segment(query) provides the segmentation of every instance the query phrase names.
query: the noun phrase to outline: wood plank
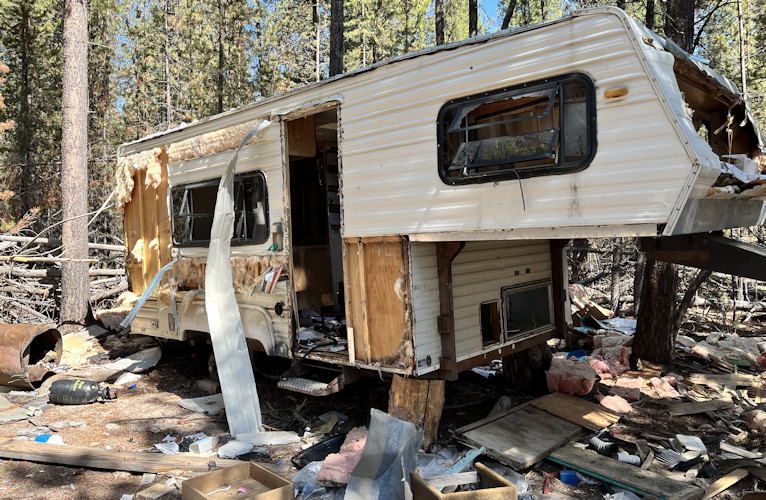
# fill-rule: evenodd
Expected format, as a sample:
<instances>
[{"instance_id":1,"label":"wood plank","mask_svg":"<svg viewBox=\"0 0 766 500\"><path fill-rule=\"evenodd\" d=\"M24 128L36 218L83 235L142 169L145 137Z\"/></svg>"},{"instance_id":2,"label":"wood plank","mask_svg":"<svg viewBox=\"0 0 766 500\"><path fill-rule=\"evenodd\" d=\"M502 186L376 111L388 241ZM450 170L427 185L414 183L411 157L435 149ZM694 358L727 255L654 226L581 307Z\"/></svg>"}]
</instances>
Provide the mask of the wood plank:
<instances>
[{"instance_id":1,"label":"wood plank","mask_svg":"<svg viewBox=\"0 0 766 500\"><path fill-rule=\"evenodd\" d=\"M607 410L601 406L577 397L560 393L552 393L537 399L530 402L531 405L546 412L582 427L594 430L598 430L611 425L619 421L620 416Z\"/></svg>"},{"instance_id":2,"label":"wood plank","mask_svg":"<svg viewBox=\"0 0 766 500\"><path fill-rule=\"evenodd\" d=\"M720 400L708 400L710 401L676 403L667 405L670 415L677 416L689 415L732 408L734 404L730 401Z\"/></svg>"},{"instance_id":3,"label":"wood plank","mask_svg":"<svg viewBox=\"0 0 766 500\"><path fill-rule=\"evenodd\" d=\"M412 341L412 321L408 311L411 303L408 249L406 240L399 238L393 241L368 242L366 238L350 238L344 240L344 255L348 278L346 283L347 299L347 318L354 333L355 357L371 363L380 362L385 366L395 366L399 368L415 368L412 356L404 357L405 352L412 352L403 345Z\"/></svg>"},{"instance_id":4,"label":"wood plank","mask_svg":"<svg viewBox=\"0 0 766 500\"><path fill-rule=\"evenodd\" d=\"M688 381L693 384L708 385L720 385L732 387L741 386L753 386L755 379L752 375L744 374L708 374L697 373L689 375Z\"/></svg>"},{"instance_id":5,"label":"wood plank","mask_svg":"<svg viewBox=\"0 0 766 500\"><path fill-rule=\"evenodd\" d=\"M726 490L739 481L745 478L749 473L747 469L741 468L735 470L712 483L704 490L704 494L701 500L707 500Z\"/></svg>"},{"instance_id":6,"label":"wood plank","mask_svg":"<svg viewBox=\"0 0 766 500\"><path fill-rule=\"evenodd\" d=\"M440 372L447 380L456 380L458 372L457 367L456 338L455 332L452 281L452 263L466 244L463 242L442 242L436 243L437 257L437 267L439 294L439 316L436 321L441 339L441 347Z\"/></svg>"},{"instance_id":7,"label":"wood plank","mask_svg":"<svg viewBox=\"0 0 766 500\"><path fill-rule=\"evenodd\" d=\"M695 499L700 497L703 491L702 489L692 485L670 479L660 474L629 465L601 455L592 450L580 449L570 444L552 452L548 459L584 474L634 492L640 495L653 495L660 499L675 500Z\"/></svg>"},{"instance_id":8,"label":"wood plank","mask_svg":"<svg viewBox=\"0 0 766 500\"><path fill-rule=\"evenodd\" d=\"M175 470L185 470L206 473L209 469L208 463L212 460L219 467L223 468L242 464L242 461L196 456L184 453L173 455L112 450L66 445L54 445L31 441L8 440L0 445L0 458L100 469L134 472L159 473ZM274 472L286 476L288 468L271 464L260 463L258 464Z\"/></svg>"},{"instance_id":9,"label":"wood plank","mask_svg":"<svg viewBox=\"0 0 766 500\"><path fill-rule=\"evenodd\" d=\"M463 433L462 437L476 446L484 446L489 454L497 459L514 467L526 468L543 459L554 449L562 445L580 433L580 427L531 406L527 406L505 415L495 420Z\"/></svg>"},{"instance_id":10,"label":"wood plank","mask_svg":"<svg viewBox=\"0 0 766 500\"><path fill-rule=\"evenodd\" d=\"M314 115L310 115L305 117L287 121L287 140L289 155L293 156L308 157L313 157L317 153Z\"/></svg>"}]
</instances>

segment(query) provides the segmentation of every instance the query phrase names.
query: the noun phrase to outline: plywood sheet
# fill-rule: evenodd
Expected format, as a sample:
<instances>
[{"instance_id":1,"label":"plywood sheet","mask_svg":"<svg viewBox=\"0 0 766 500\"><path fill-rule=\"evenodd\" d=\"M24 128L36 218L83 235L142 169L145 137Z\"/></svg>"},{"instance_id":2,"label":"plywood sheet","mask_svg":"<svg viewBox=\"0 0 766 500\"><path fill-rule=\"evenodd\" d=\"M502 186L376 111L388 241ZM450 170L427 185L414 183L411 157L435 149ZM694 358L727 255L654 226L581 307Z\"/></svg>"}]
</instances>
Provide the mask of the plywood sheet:
<instances>
[{"instance_id":1,"label":"plywood sheet","mask_svg":"<svg viewBox=\"0 0 766 500\"><path fill-rule=\"evenodd\" d=\"M621 418L617 414L610 412L601 406L582 399L577 397L560 393L552 393L530 402L531 405L546 412L582 427L594 430L598 430L609 426L617 422Z\"/></svg>"},{"instance_id":2,"label":"plywood sheet","mask_svg":"<svg viewBox=\"0 0 766 500\"><path fill-rule=\"evenodd\" d=\"M622 488L630 490L644 496L649 495L670 500L681 500L699 498L702 494L702 489L692 485L671 479L659 474L600 455L594 451L582 449L570 445L561 448L550 454L550 460L600 480L608 482Z\"/></svg>"},{"instance_id":3,"label":"plywood sheet","mask_svg":"<svg viewBox=\"0 0 766 500\"><path fill-rule=\"evenodd\" d=\"M287 122L288 147L290 156L311 157L317 154L314 114L306 117L293 120Z\"/></svg>"},{"instance_id":4,"label":"plywood sheet","mask_svg":"<svg viewBox=\"0 0 766 500\"><path fill-rule=\"evenodd\" d=\"M368 241L364 239L349 239L344 241L344 247L347 319L354 332L355 358L369 363L380 362L386 365L408 366L413 363L413 353L411 347L412 332L411 319L408 313L410 301L409 272L406 240L397 238L378 238Z\"/></svg>"},{"instance_id":5,"label":"plywood sheet","mask_svg":"<svg viewBox=\"0 0 766 500\"><path fill-rule=\"evenodd\" d=\"M561 446L576 436L581 431L580 427L531 406L525 406L510 411L493 419L489 418L480 422L478 426L467 426L461 429L463 439L476 446L484 446L493 457L514 467L526 468L543 459L554 449Z\"/></svg>"}]
</instances>

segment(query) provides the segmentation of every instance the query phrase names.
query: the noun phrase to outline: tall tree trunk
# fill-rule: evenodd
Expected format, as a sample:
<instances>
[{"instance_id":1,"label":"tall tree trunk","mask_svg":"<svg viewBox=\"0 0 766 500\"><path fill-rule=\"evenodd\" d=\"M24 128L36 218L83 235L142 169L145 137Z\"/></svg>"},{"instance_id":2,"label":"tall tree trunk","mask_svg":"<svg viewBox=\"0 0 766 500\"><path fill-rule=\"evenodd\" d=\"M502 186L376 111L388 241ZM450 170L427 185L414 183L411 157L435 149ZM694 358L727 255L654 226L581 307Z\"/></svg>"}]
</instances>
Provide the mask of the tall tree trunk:
<instances>
[{"instance_id":1,"label":"tall tree trunk","mask_svg":"<svg viewBox=\"0 0 766 500\"><path fill-rule=\"evenodd\" d=\"M646 4L645 17L645 25L650 29L654 29L655 15L655 0L647 0Z\"/></svg>"},{"instance_id":2,"label":"tall tree trunk","mask_svg":"<svg viewBox=\"0 0 766 500\"><path fill-rule=\"evenodd\" d=\"M642 359L656 363L667 364L672 361L674 352L673 345L675 336L674 321L676 306L677 278L677 269L676 265L647 258L644 271L643 283L640 301L641 305L638 316L636 330L633 341L631 357L631 365L635 368L638 359Z\"/></svg>"},{"instance_id":3,"label":"tall tree trunk","mask_svg":"<svg viewBox=\"0 0 766 500\"><path fill-rule=\"evenodd\" d=\"M694 37L694 14L695 4L694 0L668 0L666 6L666 11L664 27L666 37L667 36L687 52L691 53L693 49Z\"/></svg>"},{"instance_id":4,"label":"tall tree trunk","mask_svg":"<svg viewBox=\"0 0 766 500\"><path fill-rule=\"evenodd\" d=\"M637 316L639 314L640 302L646 261L644 253L639 251L638 254L634 276L633 289L633 296L634 300L633 305L633 314Z\"/></svg>"},{"instance_id":5,"label":"tall tree trunk","mask_svg":"<svg viewBox=\"0 0 766 500\"><path fill-rule=\"evenodd\" d=\"M509 26L515 10L516 6L517 0L510 0L503 20L502 22L501 29L507 29Z\"/></svg>"},{"instance_id":6,"label":"tall tree trunk","mask_svg":"<svg viewBox=\"0 0 766 500\"><path fill-rule=\"evenodd\" d=\"M737 0L738 23L739 37L739 53L740 67L741 89L742 96L746 96L747 90L746 65L745 37L742 8L742 0Z\"/></svg>"},{"instance_id":7,"label":"tall tree trunk","mask_svg":"<svg viewBox=\"0 0 766 500\"><path fill-rule=\"evenodd\" d=\"M621 248L620 250L621 238L614 238L613 240L611 274L611 307L615 314L615 315L619 316L620 302L620 280L622 273L620 266Z\"/></svg>"},{"instance_id":8,"label":"tall tree trunk","mask_svg":"<svg viewBox=\"0 0 766 500\"><path fill-rule=\"evenodd\" d=\"M712 271L701 269L699 269L691 281L680 302L674 313L673 320L673 326L674 338L680 328L687 311L691 305L698 290L711 275Z\"/></svg>"},{"instance_id":9,"label":"tall tree trunk","mask_svg":"<svg viewBox=\"0 0 766 500\"><path fill-rule=\"evenodd\" d=\"M166 118L167 128L170 128L173 122L173 112L170 75L170 29L169 25L170 5L170 0L165 0L164 17L164 62L165 84L165 98Z\"/></svg>"},{"instance_id":10,"label":"tall tree trunk","mask_svg":"<svg viewBox=\"0 0 766 500\"><path fill-rule=\"evenodd\" d=\"M344 23L343 19L344 13L344 4L343 0L331 0L330 46L329 77L343 73L344 30Z\"/></svg>"},{"instance_id":11,"label":"tall tree trunk","mask_svg":"<svg viewBox=\"0 0 766 500\"><path fill-rule=\"evenodd\" d=\"M469 16L469 37L472 37L478 35L478 0L468 0Z\"/></svg>"},{"instance_id":12,"label":"tall tree trunk","mask_svg":"<svg viewBox=\"0 0 766 500\"><path fill-rule=\"evenodd\" d=\"M218 36L218 45L217 90L217 96L218 100L217 109L218 114L224 112L224 87L225 65L224 35L225 19L225 15L224 0L218 0L219 15Z\"/></svg>"},{"instance_id":13,"label":"tall tree trunk","mask_svg":"<svg viewBox=\"0 0 766 500\"><path fill-rule=\"evenodd\" d=\"M30 66L32 36L29 16L31 8L27 1L21 1L20 6L20 19L19 23L20 33L20 88L19 97L20 111L16 127L18 154L22 164L21 173L21 191L16 199L20 200L20 216L30 209L30 197L31 177L33 170L31 163L31 137L32 130L30 104Z\"/></svg>"},{"instance_id":14,"label":"tall tree trunk","mask_svg":"<svg viewBox=\"0 0 766 500\"><path fill-rule=\"evenodd\" d=\"M444 13L444 9L443 0L434 0L435 29L435 36L437 45L443 45L445 42L445 32Z\"/></svg>"},{"instance_id":15,"label":"tall tree trunk","mask_svg":"<svg viewBox=\"0 0 766 500\"><path fill-rule=\"evenodd\" d=\"M66 0L63 25L63 50L64 58L63 71L61 171L61 193L63 225L62 230L62 243L67 257L71 259L88 259L87 211L88 165L88 37L86 0ZM62 264L61 325L83 325L87 317L89 285L87 261L74 262L69 261Z\"/></svg>"}]
</instances>

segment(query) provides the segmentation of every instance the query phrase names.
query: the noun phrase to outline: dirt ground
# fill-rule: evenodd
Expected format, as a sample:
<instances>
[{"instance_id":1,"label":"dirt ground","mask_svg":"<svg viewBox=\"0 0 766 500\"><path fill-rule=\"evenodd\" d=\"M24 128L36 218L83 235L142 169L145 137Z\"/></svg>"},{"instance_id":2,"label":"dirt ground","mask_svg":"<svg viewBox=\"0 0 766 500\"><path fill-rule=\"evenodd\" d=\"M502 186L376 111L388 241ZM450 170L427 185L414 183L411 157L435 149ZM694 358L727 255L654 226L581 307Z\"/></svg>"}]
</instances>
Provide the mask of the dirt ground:
<instances>
[{"instance_id":1,"label":"dirt ground","mask_svg":"<svg viewBox=\"0 0 766 500\"><path fill-rule=\"evenodd\" d=\"M80 406L53 406L28 420L0 425L0 439L11 439L35 426L45 426L58 431L66 444L126 451L158 452L153 446L168 435L179 437L200 432L227 439L227 425L224 416L212 417L185 410L177 404L180 399L206 395L194 384L207 377L208 346L189 347L186 343L163 343L163 358L155 368L143 374L133 389L121 388L117 400ZM183 480L195 474L180 471L157 475L150 483L142 484L142 474L67 467L8 460L1 460L0 465L0 499L34 498L39 499L118 499L125 494L135 494L154 483L173 483L179 488L167 498L180 498L180 486ZM320 414L333 410L346 414L348 420L337 425L333 433L348 431L355 426L368 424L370 407L386 410L390 381L380 379L376 373L363 378L339 393L325 397L311 397L278 389L275 380L259 373L256 378L265 424L279 430L292 430L301 434ZM500 395L509 396L515 406L535 397L508 385L502 377L485 378L473 372L465 372L458 381L447 384L446 401L439 433L439 445L456 445L451 436L455 429L485 417ZM715 437L716 431L705 434L701 429L715 427L716 422L707 415L669 419L660 406L649 403L636 405L637 412L620 420L621 427L627 430L623 439L631 441L642 432L668 437L678 432L700 434L703 439ZM601 498L610 490L603 485L567 486L553 476L561 468L549 462L542 462L526 473L534 491L541 493L547 478L551 494L556 492L575 498ZM299 444L265 448L256 455L258 461L290 465L290 459L302 449ZM757 480L750 476L719 498L734 498L737 492L755 489ZM9 399L18 404L25 404L35 397L16 396ZM265 367L267 372L276 372L276 367ZM114 349L112 357L125 354Z\"/></svg>"}]
</instances>

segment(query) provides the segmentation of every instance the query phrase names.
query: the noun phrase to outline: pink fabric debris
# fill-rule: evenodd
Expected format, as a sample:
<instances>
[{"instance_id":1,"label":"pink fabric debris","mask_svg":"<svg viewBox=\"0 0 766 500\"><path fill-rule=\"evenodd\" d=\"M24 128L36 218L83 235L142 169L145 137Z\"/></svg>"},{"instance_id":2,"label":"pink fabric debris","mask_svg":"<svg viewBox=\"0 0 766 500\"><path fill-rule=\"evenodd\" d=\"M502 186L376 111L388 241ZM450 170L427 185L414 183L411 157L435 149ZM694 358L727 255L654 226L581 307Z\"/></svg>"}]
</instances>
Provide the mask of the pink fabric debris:
<instances>
[{"instance_id":1,"label":"pink fabric debris","mask_svg":"<svg viewBox=\"0 0 766 500\"><path fill-rule=\"evenodd\" d=\"M316 480L320 482L328 482L338 484L347 484L351 473L356 466L360 459L366 442L367 434L367 429L363 427L358 427L352 429L348 434L338 453L327 455L322 466L317 474Z\"/></svg>"},{"instance_id":2,"label":"pink fabric debris","mask_svg":"<svg viewBox=\"0 0 766 500\"><path fill-rule=\"evenodd\" d=\"M573 394L584 395L590 393L594 386L596 381L596 371L587 363L572 359L554 358L547 373L547 381L548 387L551 392L559 392L572 395Z\"/></svg>"},{"instance_id":3,"label":"pink fabric debris","mask_svg":"<svg viewBox=\"0 0 766 500\"><path fill-rule=\"evenodd\" d=\"M641 395L641 389L643 386L643 379L636 377L618 377L610 391L611 394L620 396L629 401L635 401L639 399Z\"/></svg>"},{"instance_id":4,"label":"pink fabric debris","mask_svg":"<svg viewBox=\"0 0 766 500\"><path fill-rule=\"evenodd\" d=\"M662 378L654 377L649 380L649 386L656 391L657 398L661 399L670 398L678 398L681 396L672 385L665 379L669 378L667 377Z\"/></svg>"},{"instance_id":5,"label":"pink fabric debris","mask_svg":"<svg viewBox=\"0 0 766 500\"><path fill-rule=\"evenodd\" d=\"M597 395L596 398L602 406L617 413L629 413L634 411L630 403L623 398L619 396L615 395L605 396L601 395Z\"/></svg>"}]
</instances>

